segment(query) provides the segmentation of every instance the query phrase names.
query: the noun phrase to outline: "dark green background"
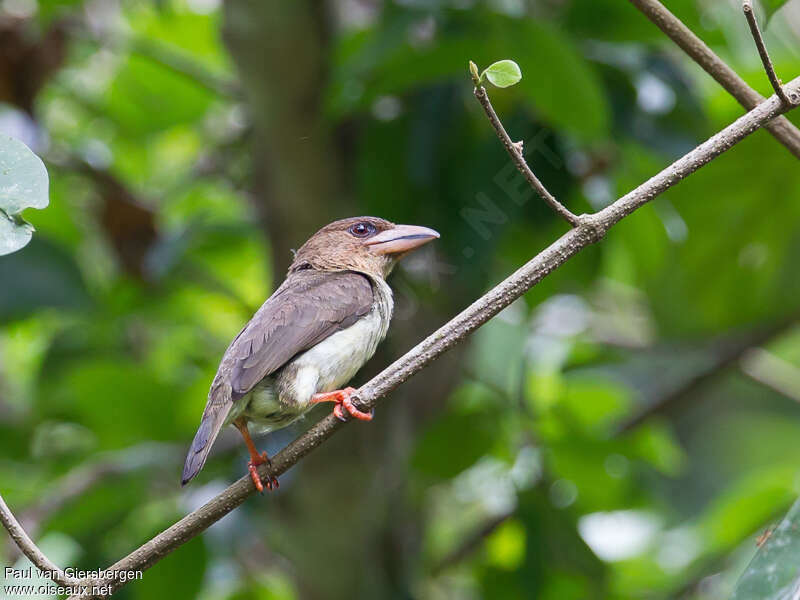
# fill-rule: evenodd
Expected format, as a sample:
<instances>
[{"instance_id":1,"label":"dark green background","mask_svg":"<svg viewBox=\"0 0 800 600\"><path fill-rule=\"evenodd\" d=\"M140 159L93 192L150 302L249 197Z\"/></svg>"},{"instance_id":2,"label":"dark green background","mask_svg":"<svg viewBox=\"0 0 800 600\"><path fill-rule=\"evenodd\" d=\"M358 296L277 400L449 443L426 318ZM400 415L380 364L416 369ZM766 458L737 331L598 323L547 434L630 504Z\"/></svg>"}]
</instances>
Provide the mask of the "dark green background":
<instances>
[{"instance_id":1,"label":"dark green background","mask_svg":"<svg viewBox=\"0 0 800 600\"><path fill-rule=\"evenodd\" d=\"M280 281L292 249L331 219L364 213L434 227L443 235L393 275L398 310L387 341L354 383L363 382L564 232L566 226L523 186L473 96L466 65L513 58L524 72L520 85L489 93L513 139L524 139L529 163L548 188L575 213L594 211L636 186L743 113L740 107L627 2L616 0L333 2L191 1L2 3L0 70L0 130L24 139L46 160L51 178L51 207L25 214L38 230L28 248L0 260L0 491L54 562L85 568L106 567L244 474L246 454L234 431L223 436L203 473L183 490L179 470L220 357L230 339ZM786 510L800 487L800 332L794 326L800 289L800 169L796 160L766 132L758 132L614 228L602 243L584 251L472 337L390 395L370 425L351 425L281 478L281 491L253 499L118 593L119 598L382 598L449 599L726 598L755 549L755 536ZM760 92L771 91L737 3L681 0L666 4ZM765 35L779 74L787 81L799 73L800 6L791 2L773 16ZM300 426L257 440L273 454L328 409L317 409ZM665 407L623 432L620 425L662 401ZM1 545L3 565L18 561L11 544Z\"/></svg>"}]
</instances>

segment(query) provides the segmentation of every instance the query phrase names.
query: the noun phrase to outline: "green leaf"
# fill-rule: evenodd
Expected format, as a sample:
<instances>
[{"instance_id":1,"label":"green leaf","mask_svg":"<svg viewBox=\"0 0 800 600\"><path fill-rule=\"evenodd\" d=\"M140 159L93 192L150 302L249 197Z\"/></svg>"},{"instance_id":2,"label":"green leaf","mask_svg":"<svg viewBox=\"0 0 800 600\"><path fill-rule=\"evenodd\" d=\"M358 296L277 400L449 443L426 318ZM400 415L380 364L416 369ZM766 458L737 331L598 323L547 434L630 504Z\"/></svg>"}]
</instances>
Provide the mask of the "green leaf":
<instances>
[{"instance_id":1,"label":"green leaf","mask_svg":"<svg viewBox=\"0 0 800 600\"><path fill-rule=\"evenodd\" d=\"M783 5L787 3L787 0L760 0L766 14L766 20L768 21L776 11L780 9Z\"/></svg>"},{"instance_id":2,"label":"green leaf","mask_svg":"<svg viewBox=\"0 0 800 600\"><path fill-rule=\"evenodd\" d=\"M0 211L0 255L4 255L12 253L26 246L31 239L34 230L32 226L19 217L11 217Z\"/></svg>"},{"instance_id":3,"label":"green leaf","mask_svg":"<svg viewBox=\"0 0 800 600\"><path fill-rule=\"evenodd\" d=\"M796 567L800 562L800 500L797 500L777 527L768 534L765 541L736 584L731 600L740 600L756 598L763 600L777 600L785 598L795 597L800 585L800 576Z\"/></svg>"},{"instance_id":4,"label":"green leaf","mask_svg":"<svg viewBox=\"0 0 800 600\"><path fill-rule=\"evenodd\" d=\"M485 76L491 83L497 87L504 88L514 85L522 79L521 71L516 62L506 59L494 63L487 68L483 73L481 79Z\"/></svg>"},{"instance_id":5,"label":"green leaf","mask_svg":"<svg viewBox=\"0 0 800 600\"><path fill-rule=\"evenodd\" d=\"M0 140L0 209L10 215L16 215L26 208L33 208L42 209L48 205L48 177L46 169L41 160L23 143L11 137L3 136Z\"/></svg>"},{"instance_id":6,"label":"green leaf","mask_svg":"<svg viewBox=\"0 0 800 600\"><path fill-rule=\"evenodd\" d=\"M204 116L214 97L212 93L192 80L170 70L163 65L147 57L131 54L122 65L107 93L106 112L124 131L129 138L159 133L178 125L196 122Z\"/></svg>"},{"instance_id":7,"label":"green leaf","mask_svg":"<svg viewBox=\"0 0 800 600\"><path fill-rule=\"evenodd\" d=\"M24 143L7 136L0 136L0 255L9 254L25 246L32 237L33 227L22 219L18 214L26 208L45 208L48 204L48 175L43 163Z\"/></svg>"}]
</instances>

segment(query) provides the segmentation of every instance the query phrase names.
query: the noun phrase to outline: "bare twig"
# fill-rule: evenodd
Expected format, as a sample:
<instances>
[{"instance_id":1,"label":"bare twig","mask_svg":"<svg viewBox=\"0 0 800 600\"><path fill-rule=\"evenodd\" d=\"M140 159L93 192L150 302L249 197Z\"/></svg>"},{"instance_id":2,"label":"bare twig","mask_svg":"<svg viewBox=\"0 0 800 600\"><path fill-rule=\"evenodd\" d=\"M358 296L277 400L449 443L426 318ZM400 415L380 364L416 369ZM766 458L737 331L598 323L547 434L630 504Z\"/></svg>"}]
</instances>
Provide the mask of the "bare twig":
<instances>
[{"instance_id":1,"label":"bare twig","mask_svg":"<svg viewBox=\"0 0 800 600\"><path fill-rule=\"evenodd\" d=\"M763 65L772 86L781 101L788 106L790 102L784 91L780 80L777 76L773 65L766 47L752 7L752 0L743 0L742 5L742 9L749 26Z\"/></svg>"},{"instance_id":2,"label":"bare twig","mask_svg":"<svg viewBox=\"0 0 800 600\"><path fill-rule=\"evenodd\" d=\"M682 22L657 0L630 0L641 12L707 72L746 109L750 110L763 101L763 97L747 85L743 79L725 63L699 38ZM764 126L775 138L797 157L800 158L800 131L786 117L779 117Z\"/></svg>"},{"instance_id":3,"label":"bare twig","mask_svg":"<svg viewBox=\"0 0 800 600\"><path fill-rule=\"evenodd\" d=\"M531 186L539 195L557 214L563 218L573 227L577 227L580 223L580 218L571 212L556 199L545 187L532 171L525 160L521 142L514 143L511 139L495 112L485 89L480 83L480 79L477 75L477 68L470 60L470 72L475 85L474 94L484 110L491 124L515 165Z\"/></svg>"},{"instance_id":4,"label":"bare twig","mask_svg":"<svg viewBox=\"0 0 800 600\"><path fill-rule=\"evenodd\" d=\"M68 576L58 567L47 558L27 534L18 522L0 494L0 520L14 542L35 566L49 578L64 586L72 587L79 585L79 580Z\"/></svg>"},{"instance_id":5,"label":"bare twig","mask_svg":"<svg viewBox=\"0 0 800 600\"><path fill-rule=\"evenodd\" d=\"M638 187L598 213L582 216L579 226L572 229L503 281L360 388L357 393L359 408L369 411L379 400L413 375L429 365L450 348L463 340L482 325L583 249L600 240L609 228L730 148L787 109L777 96L773 96ZM217 496L170 527L107 569L113 572L145 570L242 504L255 490L249 475L243 477ZM330 415L317 423L273 458L271 466L263 465L257 470L262 478L281 475L347 424ZM793 108L800 104L800 76L787 84L786 89ZM114 591L126 583L120 579L108 578L93 582ZM82 598L92 597L87 593Z\"/></svg>"}]
</instances>

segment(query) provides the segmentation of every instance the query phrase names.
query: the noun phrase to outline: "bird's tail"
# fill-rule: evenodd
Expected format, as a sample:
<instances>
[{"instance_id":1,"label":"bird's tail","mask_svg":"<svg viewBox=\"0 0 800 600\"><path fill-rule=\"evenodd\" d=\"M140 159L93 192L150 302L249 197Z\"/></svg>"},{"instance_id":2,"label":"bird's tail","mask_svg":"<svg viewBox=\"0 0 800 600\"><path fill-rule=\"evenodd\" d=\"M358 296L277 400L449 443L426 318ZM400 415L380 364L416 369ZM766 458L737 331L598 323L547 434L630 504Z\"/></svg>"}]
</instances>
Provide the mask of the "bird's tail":
<instances>
[{"instance_id":1,"label":"bird's tail","mask_svg":"<svg viewBox=\"0 0 800 600\"><path fill-rule=\"evenodd\" d=\"M231 390L229 385L213 385L200 424L187 455L182 475L182 485L186 484L201 470L205 463L211 448L232 407Z\"/></svg>"}]
</instances>

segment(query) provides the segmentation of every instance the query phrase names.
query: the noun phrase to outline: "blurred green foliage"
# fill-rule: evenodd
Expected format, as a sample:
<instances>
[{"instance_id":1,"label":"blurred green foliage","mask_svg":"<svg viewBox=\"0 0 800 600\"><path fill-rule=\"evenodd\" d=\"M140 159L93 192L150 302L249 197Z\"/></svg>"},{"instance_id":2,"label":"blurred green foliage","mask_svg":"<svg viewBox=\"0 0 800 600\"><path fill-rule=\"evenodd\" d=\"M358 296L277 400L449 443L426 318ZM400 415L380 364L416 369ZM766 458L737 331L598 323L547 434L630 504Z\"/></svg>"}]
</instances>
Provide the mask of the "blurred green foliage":
<instances>
[{"instance_id":1,"label":"blurred green foliage","mask_svg":"<svg viewBox=\"0 0 800 600\"><path fill-rule=\"evenodd\" d=\"M181 490L179 466L197 425L219 359L231 338L281 279L291 251L329 219L363 213L437 228L443 237L393 275L398 310L388 339L355 383L365 380L565 231L563 223L525 187L474 99L466 65L514 59L524 76L513 88L489 90L495 107L513 139L523 141L529 164L552 193L578 214L606 206L741 114L741 108L628 3L609 0L446 2L286 2L187 0L106 3L29 0L0 3L0 132L21 139L44 158L51 176L50 207L24 213L38 231L29 246L0 260L0 492L55 563L91 569L109 565L244 474L245 453L236 435L224 436L198 480ZM795 326L800 295L800 171L793 157L765 132L758 132L614 228L603 242L581 253L449 354L394 392L369 426L350 426L283 476L280 492L253 499L117 593L120 598L282 599L309 598L727 599L756 549L755 537L790 506L800 483L800 331ZM771 90L737 4L674 0L667 5L761 93ZM798 4L788 2L771 20L765 36L778 72L787 80L798 74ZM272 454L307 425L257 440ZM3 564L23 564L10 543L0 547Z\"/></svg>"}]
</instances>

